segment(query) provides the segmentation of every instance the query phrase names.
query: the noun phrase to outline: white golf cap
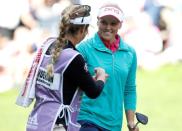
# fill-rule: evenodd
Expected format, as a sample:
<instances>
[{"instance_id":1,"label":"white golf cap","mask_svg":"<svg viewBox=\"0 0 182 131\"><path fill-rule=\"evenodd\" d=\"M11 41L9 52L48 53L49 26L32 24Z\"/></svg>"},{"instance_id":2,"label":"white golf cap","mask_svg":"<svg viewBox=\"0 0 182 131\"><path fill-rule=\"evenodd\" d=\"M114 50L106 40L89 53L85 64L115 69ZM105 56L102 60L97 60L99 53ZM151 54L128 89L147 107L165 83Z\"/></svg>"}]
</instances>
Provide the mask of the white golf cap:
<instances>
[{"instance_id":1,"label":"white golf cap","mask_svg":"<svg viewBox=\"0 0 182 131\"><path fill-rule=\"evenodd\" d=\"M124 20L124 15L122 11L123 10L119 10L121 9L114 7L116 6L111 5L109 6L108 4L107 6L101 7L99 10L99 12L97 16L100 18L106 16L110 16L108 15L113 16L121 22Z\"/></svg>"}]
</instances>

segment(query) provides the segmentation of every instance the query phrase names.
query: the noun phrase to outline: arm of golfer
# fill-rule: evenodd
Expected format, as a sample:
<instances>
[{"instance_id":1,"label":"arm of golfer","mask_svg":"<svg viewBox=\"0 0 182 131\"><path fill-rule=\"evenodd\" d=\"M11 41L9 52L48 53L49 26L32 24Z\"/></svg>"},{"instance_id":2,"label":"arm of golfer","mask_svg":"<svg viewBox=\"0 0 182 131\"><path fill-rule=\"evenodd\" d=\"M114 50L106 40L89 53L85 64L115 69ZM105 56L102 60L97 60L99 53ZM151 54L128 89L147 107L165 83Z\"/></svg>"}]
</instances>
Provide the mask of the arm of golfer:
<instances>
[{"instance_id":1,"label":"arm of golfer","mask_svg":"<svg viewBox=\"0 0 182 131\"><path fill-rule=\"evenodd\" d=\"M125 111L125 114L126 114L127 126L128 126L129 131L139 131L139 128L138 127L135 127L134 117L135 118L135 112L131 110L127 110L127 111ZM135 128L134 128L135 127Z\"/></svg>"}]
</instances>

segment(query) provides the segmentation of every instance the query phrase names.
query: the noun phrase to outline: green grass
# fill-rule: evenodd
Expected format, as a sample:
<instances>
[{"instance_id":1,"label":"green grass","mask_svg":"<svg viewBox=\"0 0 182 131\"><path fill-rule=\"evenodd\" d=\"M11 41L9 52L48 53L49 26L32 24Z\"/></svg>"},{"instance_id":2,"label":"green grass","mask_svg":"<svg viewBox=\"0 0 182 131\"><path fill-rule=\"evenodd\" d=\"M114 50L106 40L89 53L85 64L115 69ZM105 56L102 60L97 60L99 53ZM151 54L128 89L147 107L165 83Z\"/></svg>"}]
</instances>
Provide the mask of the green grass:
<instances>
[{"instance_id":1,"label":"green grass","mask_svg":"<svg viewBox=\"0 0 182 131\"><path fill-rule=\"evenodd\" d=\"M13 89L9 91L4 93L0 93L0 131L25 131L25 127L26 123L30 110L31 106L30 108L25 108L15 105L16 98L18 93L18 91L17 89Z\"/></svg>"},{"instance_id":2,"label":"green grass","mask_svg":"<svg viewBox=\"0 0 182 131\"><path fill-rule=\"evenodd\" d=\"M175 65L167 65L163 67L158 70L152 71L147 71L139 70L138 74L137 79L138 100L137 111L148 115L149 119L148 125L144 126L140 124L139 127L141 131L175 131L181 129L182 129L181 119L182 117L182 68L182 64L177 64ZM125 131L127 131L125 127L124 126Z\"/></svg>"},{"instance_id":3,"label":"green grass","mask_svg":"<svg viewBox=\"0 0 182 131\"><path fill-rule=\"evenodd\" d=\"M137 80L138 100L137 111L146 114L149 118L149 123L145 126L139 124L140 131L174 131L182 129L181 119L182 117L182 111L181 113L182 107L182 64L178 64L174 65L167 65L157 70L153 71L148 71L140 70L138 71ZM13 89L9 91L0 94L0 131L25 131L25 127L28 115L31 109L32 108L23 108L15 105L15 101L17 96L17 89ZM123 131L127 131L126 124L124 123Z\"/></svg>"}]
</instances>

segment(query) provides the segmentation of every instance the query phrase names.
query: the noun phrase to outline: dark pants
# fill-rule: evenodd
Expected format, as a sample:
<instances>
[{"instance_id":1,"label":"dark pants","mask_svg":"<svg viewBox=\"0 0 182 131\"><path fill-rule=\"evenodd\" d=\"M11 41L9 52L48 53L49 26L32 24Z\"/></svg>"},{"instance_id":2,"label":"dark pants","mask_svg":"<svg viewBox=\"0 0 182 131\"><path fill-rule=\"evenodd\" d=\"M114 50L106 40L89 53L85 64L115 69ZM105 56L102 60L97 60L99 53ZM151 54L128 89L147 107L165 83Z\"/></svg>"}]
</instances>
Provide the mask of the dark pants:
<instances>
[{"instance_id":1,"label":"dark pants","mask_svg":"<svg viewBox=\"0 0 182 131\"><path fill-rule=\"evenodd\" d=\"M82 120L78 122L82 125L81 126L80 131L110 131L108 130L93 123L89 121Z\"/></svg>"}]
</instances>

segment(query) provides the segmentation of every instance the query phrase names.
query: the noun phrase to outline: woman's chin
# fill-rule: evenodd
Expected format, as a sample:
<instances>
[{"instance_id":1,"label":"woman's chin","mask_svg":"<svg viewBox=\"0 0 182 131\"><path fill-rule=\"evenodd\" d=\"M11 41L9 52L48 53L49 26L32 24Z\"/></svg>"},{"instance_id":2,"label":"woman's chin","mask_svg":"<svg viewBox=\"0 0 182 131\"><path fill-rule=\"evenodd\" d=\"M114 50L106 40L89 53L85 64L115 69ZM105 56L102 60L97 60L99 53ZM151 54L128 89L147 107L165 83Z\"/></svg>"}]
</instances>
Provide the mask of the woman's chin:
<instances>
[{"instance_id":1,"label":"woman's chin","mask_svg":"<svg viewBox=\"0 0 182 131\"><path fill-rule=\"evenodd\" d=\"M108 41L112 39L111 38L110 36L103 36L103 39Z\"/></svg>"}]
</instances>

